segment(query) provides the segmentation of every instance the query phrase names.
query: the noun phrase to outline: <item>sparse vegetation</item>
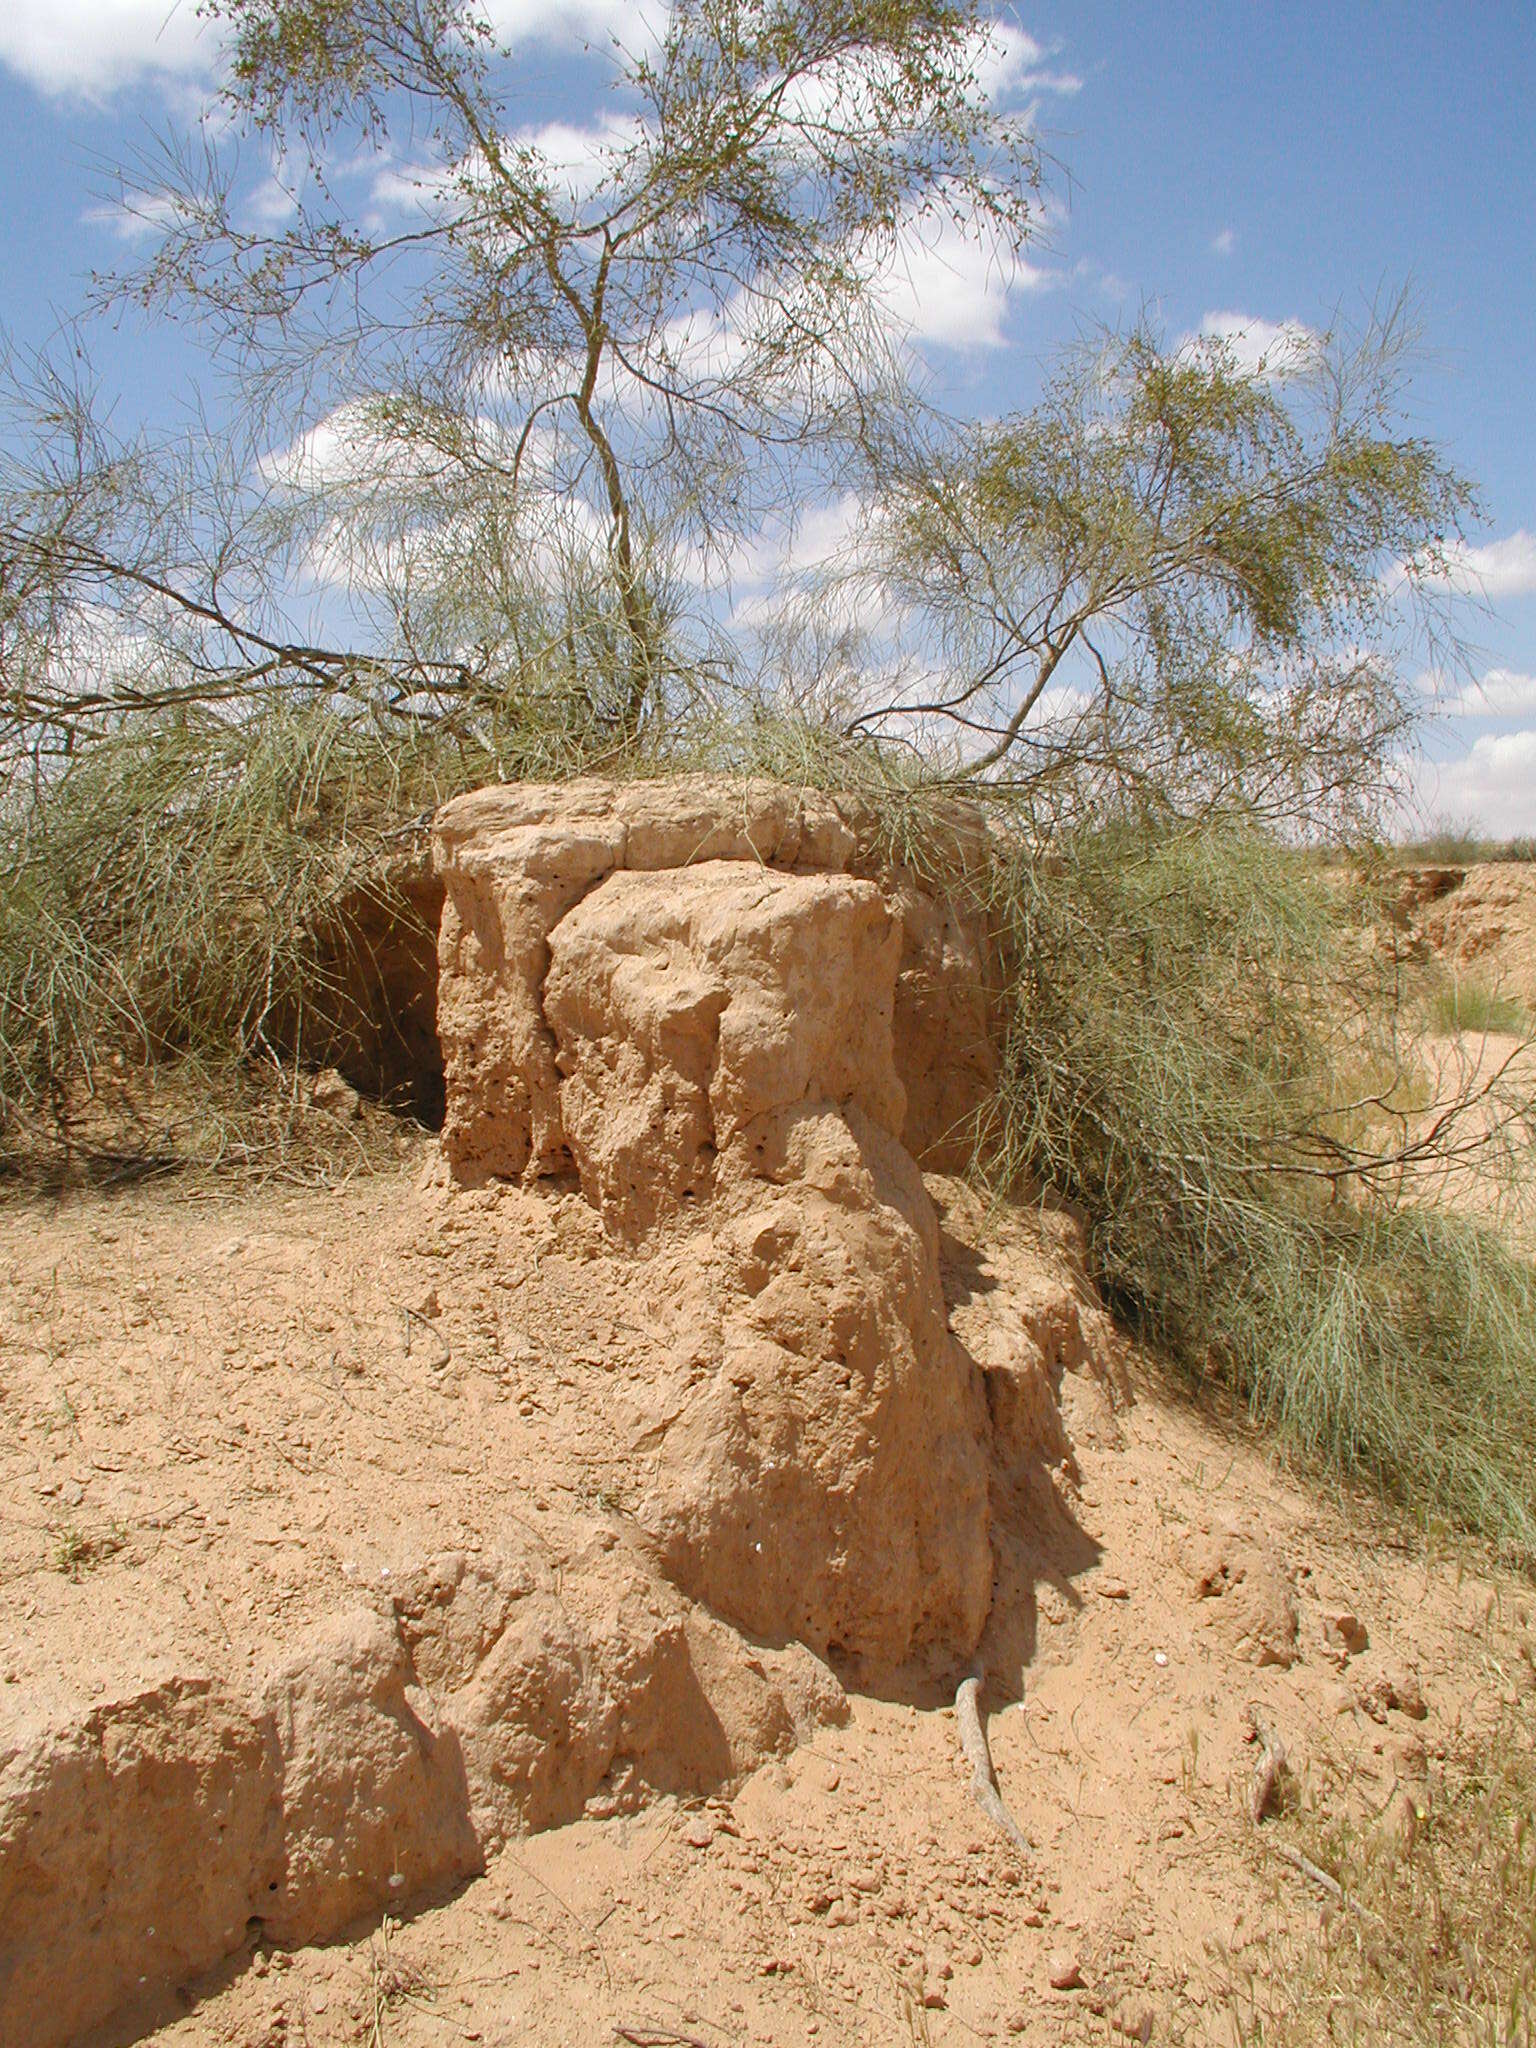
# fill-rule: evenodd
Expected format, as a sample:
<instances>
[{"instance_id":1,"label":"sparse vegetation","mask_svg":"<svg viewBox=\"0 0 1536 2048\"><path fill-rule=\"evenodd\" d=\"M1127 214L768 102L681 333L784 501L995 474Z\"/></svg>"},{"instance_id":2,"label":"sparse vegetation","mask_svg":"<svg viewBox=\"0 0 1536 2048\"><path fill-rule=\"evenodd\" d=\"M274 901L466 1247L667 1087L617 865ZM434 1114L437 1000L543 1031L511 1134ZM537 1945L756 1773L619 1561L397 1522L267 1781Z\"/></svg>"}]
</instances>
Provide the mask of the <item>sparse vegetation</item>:
<instances>
[{"instance_id":1,"label":"sparse vegetation","mask_svg":"<svg viewBox=\"0 0 1536 2048\"><path fill-rule=\"evenodd\" d=\"M1407 1846L1347 1816L1347 1800L1325 1786L1296 1822L1305 1851L1342 1885L1347 1906L1325 1914L1289 1946L1272 1981L1231 1986L1240 2039L1247 2048L1299 2048L1323 2038L1344 2048L1450 2048L1519 2048L1531 2039L1536 2015L1536 1754L1524 1715L1509 1712L1491 1738L1459 1746L1438 1775L1426 1823Z\"/></svg>"},{"instance_id":2,"label":"sparse vegetation","mask_svg":"<svg viewBox=\"0 0 1536 2048\"><path fill-rule=\"evenodd\" d=\"M1099 1280L1123 1317L1195 1380L1231 1387L1255 1420L1305 1460L1367 1482L1419 1519L1473 1530L1525 1565L1536 1557L1536 1272L1491 1230L1415 1200L1411 1133L1423 1107L1386 965L1362 966L1338 905L1305 862L1240 829L1154 837L1111 831L1071 840L1047 862L1021 862L1004 909L1014 978L1008 994L1004 1075L982 1162L1003 1186L1055 1185L1087 1209ZM1457 1132L1454 1107L1432 1150L1452 1152L1464 1141L1487 1173L1529 1171L1530 1126L1515 1120L1498 1139Z\"/></svg>"},{"instance_id":3,"label":"sparse vegetation","mask_svg":"<svg viewBox=\"0 0 1536 2048\"><path fill-rule=\"evenodd\" d=\"M64 1526L57 1533L50 1559L52 1568L76 1583L122 1550L127 1544L127 1530L120 1524L113 1524L105 1529L87 1531L73 1525Z\"/></svg>"},{"instance_id":4,"label":"sparse vegetation","mask_svg":"<svg viewBox=\"0 0 1536 2048\"><path fill-rule=\"evenodd\" d=\"M1532 1031L1532 1021L1522 1004L1511 996L1488 988L1476 981L1457 977L1436 991L1432 1005L1432 1017L1436 1029L1442 1032L1500 1033L1515 1036L1526 1036Z\"/></svg>"},{"instance_id":5,"label":"sparse vegetation","mask_svg":"<svg viewBox=\"0 0 1536 2048\"><path fill-rule=\"evenodd\" d=\"M1422 838L1401 842L1391 850L1394 860L1401 865L1429 865L1466 866L1484 862L1536 862L1536 838L1520 837L1501 841L1481 835L1472 823L1441 822Z\"/></svg>"}]
</instances>

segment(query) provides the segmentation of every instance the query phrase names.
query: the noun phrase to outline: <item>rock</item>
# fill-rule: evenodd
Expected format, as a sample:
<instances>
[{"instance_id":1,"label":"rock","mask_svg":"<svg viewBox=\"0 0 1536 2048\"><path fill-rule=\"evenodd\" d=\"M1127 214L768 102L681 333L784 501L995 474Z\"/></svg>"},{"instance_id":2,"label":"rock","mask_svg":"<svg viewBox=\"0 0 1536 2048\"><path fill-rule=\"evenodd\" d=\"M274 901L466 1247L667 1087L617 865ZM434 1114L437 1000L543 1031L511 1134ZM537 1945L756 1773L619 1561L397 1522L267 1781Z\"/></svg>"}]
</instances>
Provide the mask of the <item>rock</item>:
<instances>
[{"instance_id":1,"label":"rock","mask_svg":"<svg viewBox=\"0 0 1536 2048\"><path fill-rule=\"evenodd\" d=\"M1290 1582L1276 1553L1258 1537L1243 1529L1226 1529L1198 1542L1191 1559L1190 1576L1195 1599L1211 1603L1205 1624L1219 1643L1231 1656L1257 1665L1289 1668L1297 1656L1297 1615Z\"/></svg>"},{"instance_id":2,"label":"rock","mask_svg":"<svg viewBox=\"0 0 1536 2048\"><path fill-rule=\"evenodd\" d=\"M903 1136L910 1119L893 1030L915 888L831 869L853 860L858 840L835 806L768 786L725 794L710 785L575 785L565 790L486 792L447 808L438 833L446 890L442 1019L449 1059L448 1151L459 1173L573 1171L611 1233L629 1240L692 1229L699 1349L633 1390L635 1406L654 1416L655 1478L636 1518L674 1583L749 1634L835 1656L863 1680L886 1678L911 1661L946 1666L977 1642L991 1597L987 1407L976 1365L949 1335L939 1275L937 1215ZM937 910L921 929L950 932Z\"/></svg>"},{"instance_id":3,"label":"rock","mask_svg":"<svg viewBox=\"0 0 1536 2048\"><path fill-rule=\"evenodd\" d=\"M559 1172L565 1163L557 1068L542 999L552 933L590 890L619 871L654 875L728 862L752 874L855 875L878 886L898 939L898 967L893 992L896 1067L906 1095L904 1141L926 1164L955 1166L969 1154L969 1124L988 1094L996 1067L986 992L986 942L951 899L905 874L884 853L878 819L847 800L769 783L695 779L621 784L592 779L549 785L513 785L473 792L445 806L434 822L434 862L443 892L437 1020L445 1061L447 1153L460 1181ZM985 832L978 817L956 804L934 824L958 884L985 856Z\"/></svg>"},{"instance_id":4,"label":"rock","mask_svg":"<svg viewBox=\"0 0 1536 2048\"><path fill-rule=\"evenodd\" d=\"M711 862L669 875L619 873L598 886L552 933L543 1009L554 1040L562 1125L585 1192L610 1224L631 1234L648 1227L669 1207L710 1194L717 1154L750 1145L753 1125L807 1104L853 1105L894 1138L905 1121L905 1096L895 1072L891 1029L900 930L876 886L846 877L781 875L733 862Z\"/></svg>"},{"instance_id":5,"label":"rock","mask_svg":"<svg viewBox=\"0 0 1536 2048\"><path fill-rule=\"evenodd\" d=\"M311 1106L344 1121L356 1119L361 1113L361 1096L335 1068L326 1068L317 1074L310 1084L309 1097Z\"/></svg>"},{"instance_id":6,"label":"rock","mask_svg":"<svg viewBox=\"0 0 1536 2048\"><path fill-rule=\"evenodd\" d=\"M393 1613L360 1607L322 1626L299 1653L270 1674L259 1695L263 1721L273 1730L280 1784L274 1846L279 1865L257 1910L271 1938L296 1945L324 1939L350 1920L442 1879L478 1871L484 1858L469 1822L459 1745L432 1723L430 1703L419 1687Z\"/></svg>"},{"instance_id":7,"label":"rock","mask_svg":"<svg viewBox=\"0 0 1536 2048\"><path fill-rule=\"evenodd\" d=\"M820 1654L837 1653L865 1680L925 1655L941 1664L972 1650L987 1616L992 1580L984 1399L974 1368L947 1333L937 1271L932 1212L915 1167L898 1144L850 1103L846 1114L822 1102L759 1120L719 1170L727 1182L718 1242L731 1266L721 1284L718 1363L697 1385L656 1388L657 1409L675 1416L661 1433L653 1501L639 1513L670 1575L688 1592L757 1637L798 1639Z\"/></svg>"},{"instance_id":8,"label":"rock","mask_svg":"<svg viewBox=\"0 0 1536 2048\"><path fill-rule=\"evenodd\" d=\"M282 1882L281 1841L271 1822L279 1799L280 1765L271 1731L247 1702L203 1679L173 1678L125 1697L103 1701L74 1722L15 1729L0 1741L0 2040L56 2048L104 2021L142 1988L166 1988L206 1970L245 1940L247 1920Z\"/></svg>"},{"instance_id":9,"label":"rock","mask_svg":"<svg viewBox=\"0 0 1536 2048\"><path fill-rule=\"evenodd\" d=\"M1425 1720L1428 1710L1417 1674L1406 1667L1388 1666L1370 1673L1362 1674L1357 1683L1354 1698L1361 1710L1378 1723L1385 1723L1389 1712L1397 1711L1414 1720Z\"/></svg>"},{"instance_id":10,"label":"rock","mask_svg":"<svg viewBox=\"0 0 1536 2048\"><path fill-rule=\"evenodd\" d=\"M61 2048L141 1998L164 1996L243 1947L253 1924L279 1944L322 1942L359 1915L404 1907L421 1889L475 1872L514 1830L574 1819L603 1784L615 1788L611 1811L632 1809L647 1788L686 1795L717 1791L848 1708L836 1679L802 1647L759 1648L697 1610L633 1553L595 1549L563 1570L514 1551L472 1561L454 1553L397 1576L392 1600L335 1615L243 1693L188 1675L97 1705L71 1721L0 1726L0 2041Z\"/></svg>"},{"instance_id":11,"label":"rock","mask_svg":"<svg viewBox=\"0 0 1536 2048\"><path fill-rule=\"evenodd\" d=\"M1342 1609L1330 1609L1321 1617L1324 1646L1342 1662L1366 1649L1369 1641L1367 1629L1353 1613Z\"/></svg>"},{"instance_id":12,"label":"rock","mask_svg":"<svg viewBox=\"0 0 1536 2048\"><path fill-rule=\"evenodd\" d=\"M1053 1990L1066 1991L1082 1988L1083 1980L1081 1960L1075 1951L1061 1949L1051 1952L1047 1959L1047 1982Z\"/></svg>"}]
</instances>

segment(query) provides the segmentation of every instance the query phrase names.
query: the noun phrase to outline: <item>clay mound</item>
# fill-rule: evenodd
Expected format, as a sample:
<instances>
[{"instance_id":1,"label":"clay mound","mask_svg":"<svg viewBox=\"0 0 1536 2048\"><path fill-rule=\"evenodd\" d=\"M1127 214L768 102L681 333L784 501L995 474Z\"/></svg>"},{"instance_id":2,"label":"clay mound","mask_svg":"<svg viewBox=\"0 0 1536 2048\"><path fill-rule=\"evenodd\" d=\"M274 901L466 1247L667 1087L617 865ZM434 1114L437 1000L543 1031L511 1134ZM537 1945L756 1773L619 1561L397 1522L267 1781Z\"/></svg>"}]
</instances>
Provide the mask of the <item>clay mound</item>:
<instances>
[{"instance_id":1,"label":"clay mound","mask_svg":"<svg viewBox=\"0 0 1536 2048\"><path fill-rule=\"evenodd\" d=\"M462 1183L559 1173L568 1165L555 1048L542 1000L553 932L589 891L615 872L666 873L726 861L800 874L843 874L875 881L900 934L894 1008L896 1069L907 1095L902 1141L924 1166L955 1171L969 1158L971 1121L996 1075L987 990L987 944L957 895L936 890L888 859L875 817L848 799L766 783L695 779L621 784L592 779L552 785L514 785L473 792L445 806L434 822L435 863L445 888L437 1022L446 1072L445 1150ZM934 827L934 861L960 888L986 859L980 819L955 805L951 824Z\"/></svg>"},{"instance_id":2,"label":"clay mound","mask_svg":"<svg viewBox=\"0 0 1536 2048\"><path fill-rule=\"evenodd\" d=\"M1434 895L1420 914L1419 932L1422 940L1452 968L1461 972L1472 971L1490 987L1536 1010L1536 863L1502 862L1473 866L1457 884Z\"/></svg>"},{"instance_id":3,"label":"clay mound","mask_svg":"<svg viewBox=\"0 0 1536 2048\"><path fill-rule=\"evenodd\" d=\"M687 1591L756 1636L802 1641L867 1682L889 1683L908 1664L946 1670L975 1649L991 1602L987 1408L977 1367L949 1336L938 1274L938 1223L916 1164L895 1026L902 973L930 1056L957 1014L985 1021L979 947L945 943L956 922L907 878L852 873L875 863L856 826L830 800L768 787L579 784L566 791L490 791L447 807L437 832L446 890L441 1008L448 1076L447 1151L457 1173L478 1180L491 1160L528 1177L572 1170L609 1229L626 1238L698 1223L706 1343L656 1390L655 1476L642 1517L667 1572ZM915 1003L917 956L928 1000Z\"/></svg>"},{"instance_id":4,"label":"clay mound","mask_svg":"<svg viewBox=\"0 0 1536 2048\"><path fill-rule=\"evenodd\" d=\"M1076 1465L1063 1417L1064 1375L1102 1369L1114 1350L1065 1218L1054 1258L975 1249L986 1219L958 1187L947 1188L944 1228L919 1162L951 1156L990 1071L985 941L951 900L881 859L874 822L831 800L767 786L589 784L480 793L447 807L436 837L444 897L438 1018L446 1059L445 1167L362 1240L321 1223L335 1275L320 1297L293 1295L297 1334L251 1333L192 1368L179 1330L137 1352L150 1289L125 1317L115 1270L101 1302L117 1423L92 1418L93 1473L144 1470L152 1436L127 1399L161 1399L165 1489L133 1589L94 1576L65 1603L77 1642L177 1629L191 1580L158 1575L163 1533L195 1514L209 1566L229 1556L238 1593L214 1608L226 1648L151 1670L125 1667L82 1699L49 1668L27 1709L0 1722L0 2036L55 2044L231 1954L255 1926L277 1943L303 1943L476 1872L514 1835L722 1788L846 1710L845 1682L911 1699L949 1693L979 1652L999 1582L1010 1613L993 1648L1010 1665L1038 1548L1061 1550ZM291 1574L270 1639L234 1634L225 1615L254 1612L285 1556ZM243 1237L175 1268L202 1314ZM344 1300L374 1304L350 1366L332 1344ZM287 1344L309 1347L314 1314L320 1361L273 1399ZM980 855L960 820L950 854L957 877ZM38 1981L65 1987L43 2022L30 2015ZM36 1368L43 1399L60 1355L52 1333ZM355 1546L392 1545L359 1577ZM207 1464L200 1505L180 1493ZM1115 1426L1103 1397L1088 1426Z\"/></svg>"},{"instance_id":5,"label":"clay mound","mask_svg":"<svg viewBox=\"0 0 1536 2048\"><path fill-rule=\"evenodd\" d=\"M443 1555L401 1578L392 1592L342 1608L245 1681L184 1672L116 1690L84 1711L0 1724L0 2039L49 2048L209 1968L258 1932L293 1946L330 1938L352 1922L479 1871L508 1838L599 1812L632 1811L657 1793L700 1795L728 1785L820 1724L845 1718L846 1702L833 1676L802 1649L750 1649L601 1529L562 1555L503 1536L494 1553Z\"/></svg>"}]
</instances>

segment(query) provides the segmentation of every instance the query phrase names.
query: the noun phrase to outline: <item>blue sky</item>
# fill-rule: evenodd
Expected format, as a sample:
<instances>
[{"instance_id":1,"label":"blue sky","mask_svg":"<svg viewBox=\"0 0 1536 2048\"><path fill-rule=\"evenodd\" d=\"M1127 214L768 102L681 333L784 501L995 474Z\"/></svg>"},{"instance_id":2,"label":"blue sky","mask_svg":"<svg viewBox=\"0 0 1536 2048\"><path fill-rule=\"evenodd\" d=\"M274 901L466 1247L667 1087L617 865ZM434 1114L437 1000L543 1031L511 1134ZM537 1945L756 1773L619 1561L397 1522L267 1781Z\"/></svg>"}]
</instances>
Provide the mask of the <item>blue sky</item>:
<instances>
[{"instance_id":1,"label":"blue sky","mask_svg":"<svg viewBox=\"0 0 1536 2048\"><path fill-rule=\"evenodd\" d=\"M1536 833L1536 71L1536 9L1516 0L1285 7L1256 0L1154 5L1138 0L1047 0L1012 17L1038 48L1031 69L1040 130L1054 159L1049 220L1026 272L1006 292L981 263L925 276L920 336L938 382L969 410L1028 403L1049 351L1092 323L1121 321L1148 307L1171 339L1224 318L1259 342L1272 324L1358 321L1379 292L1409 288L1423 335L1413 417L1480 486L1486 517L1466 567L1483 596L1461 619L1483 682L1430 737L1420 783L1426 814L1475 819L1491 833ZM186 131L211 80L218 50L186 0L168 14L166 0L5 0L0 12L0 320L22 344L41 342L80 300L87 275L124 257L107 167L139 145L146 130ZM528 124L589 119L600 104L600 70L579 60L579 36L633 26L626 0L497 0L493 11L516 43ZM162 414L184 395L195 365L185 340L126 329L94 350L128 416Z\"/></svg>"}]
</instances>

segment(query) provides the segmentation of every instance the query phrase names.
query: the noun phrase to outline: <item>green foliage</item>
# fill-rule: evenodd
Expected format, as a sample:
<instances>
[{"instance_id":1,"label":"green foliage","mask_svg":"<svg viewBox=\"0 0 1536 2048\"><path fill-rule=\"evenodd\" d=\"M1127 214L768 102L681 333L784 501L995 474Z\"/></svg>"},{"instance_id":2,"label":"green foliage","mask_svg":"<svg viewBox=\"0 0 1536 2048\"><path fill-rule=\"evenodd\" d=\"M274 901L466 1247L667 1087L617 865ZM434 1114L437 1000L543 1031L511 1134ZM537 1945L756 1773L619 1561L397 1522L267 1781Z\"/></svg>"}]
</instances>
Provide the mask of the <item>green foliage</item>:
<instances>
[{"instance_id":1,"label":"green foliage","mask_svg":"<svg viewBox=\"0 0 1536 2048\"><path fill-rule=\"evenodd\" d=\"M1522 1037L1532 1033L1532 1019L1517 999L1487 988L1478 982L1456 978L1436 991L1432 1005L1432 1017L1436 1028L1443 1032L1499 1033Z\"/></svg>"},{"instance_id":2,"label":"green foliage","mask_svg":"<svg viewBox=\"0 0 1536 2048\"><path fill-rule=\"evenodd\" d=\"M1153 820L1245 806L1254 817L1334 828L1361 821L1390 779L1390 762L1421 709L1403 680L1404 638L1441 629L1430 581L1471 504L1470 486L1401 421L1402 309L1390 308L1354 346L1322 336L1292 343L1284 361L1257 375L1216 339L1166 349L1145 325L1070 351L1030 411L875 450L868 485L879 506L868 572L885 601L901 600L937 642L917 688L860 707L853 728L887 732L896 718L966 738L960 758L971 777L988 770L1081 818L1131 810Z\"/></svg>"},{"instance_id":3,"label":"green foliage","mask_svg":"<svg viewBox=\"0 0 1536 2048\"><path fill-rule=\"evenodd\" d=\"M245 722L185 711L133 720L30 790L12 793L0 823L0 1134L20 1119L66 1118L106 1063L194 1055L217 1066L302 1051L305 1015L324 1009L326 973L345 972L345 962L322 965L321 934L338 898L350 888L390 888L382 857L400 844L398 829L459 789L495 776L496 760L431 730L390 728L328 707L277 703Z\"/></svg>"},{"instance_id":4,"label":"green foliage","mask_svg":"<svg viewBox=\"0 0 1536 2048\"><path fill-rule=\"evenodd\" d=\"M1402 1024L1389 984L1364 967L1341 917L1339 897L1306 861L1239 830L1148 837L1126 831L1080 835L1045 862L1021 857L1001 909L1013 979L1007 991L1004 1077L982 1157L1000 1186L1054 1185L1087 1209L1096 1271L1118 1313L1193 1377L1232 1388L1254 1419L1308 1463L1363 1481L1415 1515L1479 1533L1525 1564L1536 1559L1536 1274L1489 1229L1415 1201L1391 1140L1415 1109L1415 1076L1392 1043Z\"/></svg>"}]
</instances>

